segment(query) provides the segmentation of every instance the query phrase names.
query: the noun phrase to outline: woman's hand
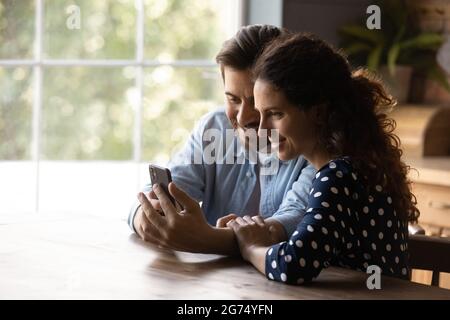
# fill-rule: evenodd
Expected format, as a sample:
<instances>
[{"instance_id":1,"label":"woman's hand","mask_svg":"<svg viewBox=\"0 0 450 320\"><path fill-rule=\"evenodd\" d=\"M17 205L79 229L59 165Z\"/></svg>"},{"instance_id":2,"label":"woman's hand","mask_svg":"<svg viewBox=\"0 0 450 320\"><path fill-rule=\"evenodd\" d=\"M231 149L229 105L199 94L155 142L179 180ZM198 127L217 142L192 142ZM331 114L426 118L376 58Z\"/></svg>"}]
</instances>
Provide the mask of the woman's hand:
<instances>
[{"instance_id":1,"label":"woman's hand","mask_svg":"<svg viewBox=\"0 0 450 320\"><path fill-rule=\"evenodd\" d=\"M238 217L228 222L227 226L231 228L234 232L239 245L241 254L244 259L253 263L252 258L252 254L256 252L266 251L270 245L276 242L272 230L272 226L266 223L261 216L246 216L242 217Z\"/></svg>"},{"instance_id":2,"label":"woman's hand","mask_svg":"<svg viewBox=\"0 0 450 320\"><path fill-rule=\"evenodd\" d=\"M238 215L232 213L218 219L216 223L216 227L219 228L223 228L227 227L227 223L231 221L238 217Z\"/></svg>"}]
</instances>

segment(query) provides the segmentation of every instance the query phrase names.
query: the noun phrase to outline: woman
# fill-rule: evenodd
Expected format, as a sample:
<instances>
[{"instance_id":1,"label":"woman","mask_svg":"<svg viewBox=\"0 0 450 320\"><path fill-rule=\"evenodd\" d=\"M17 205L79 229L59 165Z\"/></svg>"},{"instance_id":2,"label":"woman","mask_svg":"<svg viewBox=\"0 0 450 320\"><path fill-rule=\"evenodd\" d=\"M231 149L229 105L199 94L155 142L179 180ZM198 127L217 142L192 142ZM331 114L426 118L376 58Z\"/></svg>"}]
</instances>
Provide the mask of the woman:
<instances>
[{"instance_id":1,"label":"woman","mask_svg":"<svg viewBox=\"0 0 450 320\"><path fill-rule=\"evenodd\" d=\"M379 82L372 79L362 70L352 73L347 59L323 41L308 35L294 34L276 40L266 48L254 66L255 85L254 89L255 105L261 116L260 129L277 130L279 135L278 155L281 160L287 160L302 155L318 170L309 196L307 213L289 240L273 245L262 219L252 217L236 218L226 224L233 229L238 240L242 256L270 279L288 283L301 283L309 281L318 276L321 270L331 265L339 265L357 270L366 270L369 265L379 265L383 274L403 278L409 278L408 255L408 221L417 221L418 215L415 198L411 193L407 174L408 168L400 159L399 139L393 134L395 123L384 114L395 103Z\"/></svg>"}]
</instances>

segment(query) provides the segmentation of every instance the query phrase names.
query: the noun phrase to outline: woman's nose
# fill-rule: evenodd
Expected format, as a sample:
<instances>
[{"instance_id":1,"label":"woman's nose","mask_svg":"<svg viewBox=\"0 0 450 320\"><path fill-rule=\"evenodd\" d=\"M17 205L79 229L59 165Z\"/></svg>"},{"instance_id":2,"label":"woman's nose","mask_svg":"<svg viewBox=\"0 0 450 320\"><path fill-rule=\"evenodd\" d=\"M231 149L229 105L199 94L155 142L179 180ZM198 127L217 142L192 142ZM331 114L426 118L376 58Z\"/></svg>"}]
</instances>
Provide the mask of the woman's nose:
<instances>
[{"instance_id":1,"label":"woman's nose","mask_svg":"<svg viewBox=\"0 0 450 320\"><path fill-rule=\"evenodd\" d=\"M258 136L263 137L261 136L266 136L266 137L270 136L270 129L269 125L264 117L261 117L259 124L258 131Z\"/></svg>"}]
</instances>

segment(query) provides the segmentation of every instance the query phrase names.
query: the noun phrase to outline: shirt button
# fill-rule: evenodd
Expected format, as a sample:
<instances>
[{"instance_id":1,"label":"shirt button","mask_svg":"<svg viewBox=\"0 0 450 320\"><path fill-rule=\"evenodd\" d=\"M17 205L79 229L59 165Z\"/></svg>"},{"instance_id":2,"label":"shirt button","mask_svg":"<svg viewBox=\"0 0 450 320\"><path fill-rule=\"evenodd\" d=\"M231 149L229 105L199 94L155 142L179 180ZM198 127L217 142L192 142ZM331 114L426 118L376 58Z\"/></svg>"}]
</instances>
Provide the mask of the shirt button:
<instances>
[{"instance_id":1,"label":"shirt button","mask_svg":"<svg viewBox=\"0 0 450 320\"><path fill-rule=\"evenodd\" d=\"M247 177L251 177L252 173L251 175L251 172L247 172L246 175Z\"/></svg>"}]
</instances>

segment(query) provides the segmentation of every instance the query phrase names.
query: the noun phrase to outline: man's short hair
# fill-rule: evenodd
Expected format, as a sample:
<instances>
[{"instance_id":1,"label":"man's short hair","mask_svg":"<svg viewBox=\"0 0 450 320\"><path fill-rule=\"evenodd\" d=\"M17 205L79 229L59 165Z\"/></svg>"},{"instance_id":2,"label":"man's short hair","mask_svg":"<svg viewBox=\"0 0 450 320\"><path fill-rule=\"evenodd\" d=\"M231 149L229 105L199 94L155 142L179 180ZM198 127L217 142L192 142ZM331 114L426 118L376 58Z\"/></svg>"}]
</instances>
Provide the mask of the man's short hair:
<instances>
[{"instance_id":1,"label":"man's short hair","mask_svg":"<svg viewBox=\"0 0 450 320\"><path fill-rule=\"evenodd\" d=\"M216 57L216 61L220 66L223 78L223 68L226 66L238 70L244 70L252 67L255 62L262 52L265 46L282 34L287 33L287 29L283 29L270 25L249 25L241 28L234 37L224 42L220 51Z\"/></svg>"}]
</instances>

